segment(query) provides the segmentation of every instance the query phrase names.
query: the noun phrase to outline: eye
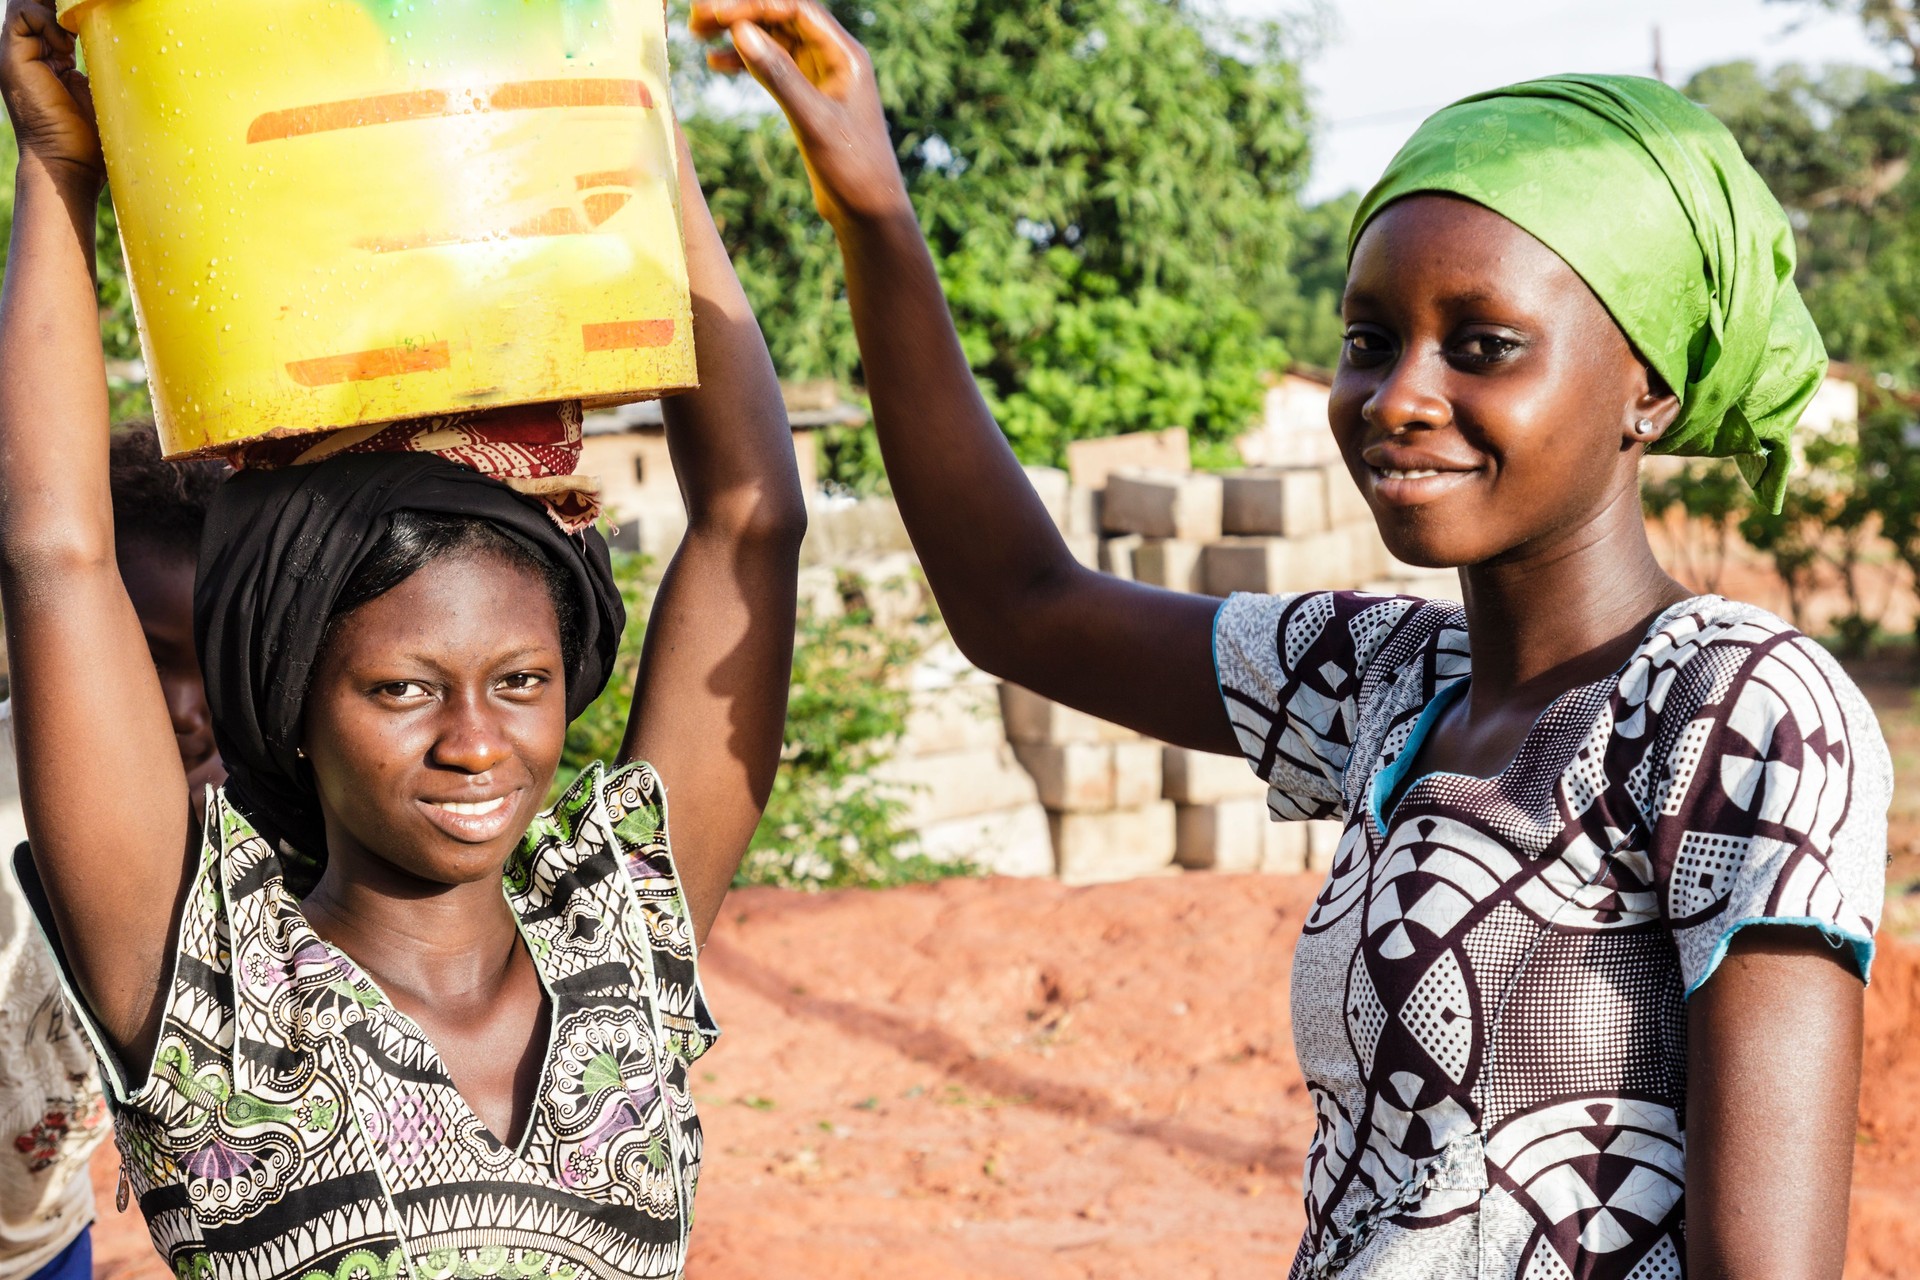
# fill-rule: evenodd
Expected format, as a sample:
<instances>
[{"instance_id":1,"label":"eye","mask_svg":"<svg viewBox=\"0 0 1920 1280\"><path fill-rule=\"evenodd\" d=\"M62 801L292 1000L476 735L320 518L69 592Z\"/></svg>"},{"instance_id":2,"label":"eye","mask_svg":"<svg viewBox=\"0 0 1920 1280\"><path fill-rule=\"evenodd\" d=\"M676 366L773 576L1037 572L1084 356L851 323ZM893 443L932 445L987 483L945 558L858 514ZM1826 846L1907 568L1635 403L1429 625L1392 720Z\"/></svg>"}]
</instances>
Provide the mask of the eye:
<instances>
[{"instance_id":1,"label":"eye","mask_svg":"<svg viewBox=\"0 0 1920 1280\"><path fill-rule=\"evenodd\" d=\"M1521 350L1524 345L1521 341L1495 333L1482 332L1465 335L1455 347L1456 357L1465 363L1479 365L1491 365L1503 362Z\"/></svg>"},{"instance_id":2,"label":"eye","mask_svg":"<svg viewBox=\"0 0 1920 1280\"><path fill-rule=\"evenodd\" d=\"M536 672L516 672L502 678L498 686L505 692L534 692L548 684L548 677Z\"/></svg>"},{"instance_id":3,"label":"eye","mask_svg":"<svg viewBox=\"0 0 1920 1280\"><path fill-rule=\"evenodd\" d=\"M431 696L431 690L422 682L410 680L394 680L381 683L373 687L372 692L377 696L386 700L412 702Z\"/></svg>"},{"instance_id":4,"label":"eye","mask_svg":"<svg viewBox=\"0 0 1920 1280\"><path fill-rule=\"evenodd\" d=\"M1355 327L1350 327L1343 336L1343 343L1349 363L1362 364L1376 362L1391 355L1392 346L1386 335L1374 329Z\"/></svg>"}]
</instances>

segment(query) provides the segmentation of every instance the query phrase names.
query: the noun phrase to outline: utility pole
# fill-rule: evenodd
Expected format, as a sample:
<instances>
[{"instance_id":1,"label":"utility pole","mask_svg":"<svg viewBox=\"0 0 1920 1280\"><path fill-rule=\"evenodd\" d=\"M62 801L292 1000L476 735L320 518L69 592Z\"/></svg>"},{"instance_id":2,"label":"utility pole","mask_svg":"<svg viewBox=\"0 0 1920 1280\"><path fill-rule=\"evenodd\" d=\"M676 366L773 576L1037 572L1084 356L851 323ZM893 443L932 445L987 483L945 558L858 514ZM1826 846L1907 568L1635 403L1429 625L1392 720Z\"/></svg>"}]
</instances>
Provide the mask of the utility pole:
<instances>
[{"instance_id":1,"label":"utility pole","mask_svg":"<svg viewBox=\"0 0 1920 1280\"><path fill-rule=\"evenodd\" d=\"M1662 45L1662 35L1660 26L1656 23L1652 28L1652 77L1664 83L1666 79Z\"/></svg>"}]
</instances>

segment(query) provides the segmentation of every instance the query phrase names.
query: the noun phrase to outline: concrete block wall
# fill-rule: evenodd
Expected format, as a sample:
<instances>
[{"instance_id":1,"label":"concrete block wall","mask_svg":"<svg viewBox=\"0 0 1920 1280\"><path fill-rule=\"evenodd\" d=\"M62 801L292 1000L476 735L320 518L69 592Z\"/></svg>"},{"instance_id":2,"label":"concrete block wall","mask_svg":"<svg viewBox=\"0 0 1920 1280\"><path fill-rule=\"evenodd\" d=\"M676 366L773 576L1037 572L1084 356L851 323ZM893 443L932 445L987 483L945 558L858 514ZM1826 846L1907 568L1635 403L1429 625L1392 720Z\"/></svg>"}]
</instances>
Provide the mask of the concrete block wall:
<instances>
[{"instance_id":1,"label":"concrete block wall","mask_svg":"<svg viewBox=\"0 0 1920 1280\"><path fill-rule=\"evenodd\" d=\"M978 672L943 635L902 677L911 693L907 730L878 777L897 785L920 849L934 858L966 859L998 875L1057 876L1074 884L1190 872L1323 873L1331 866L1340 834L1338 824L1270 822L1264 786L1241 761L1167 746ZM1358 588L1431 596L1456 596L1456 579L1394 562L1377 536L1365 503L1338 460L1320 454L1303 463L1205 475L1190 471L1184 431L1076 442L1069 450L1070 470L1029 466L1027 476L1078 560L1107 573L1171 589L1212 594ZM911 627L927 610L924 585L896 509L885 499L817 502L804 552L799 593L804 607L837 612L849 587L860 592L882 626Z\"/></svg>"}]
</instances>

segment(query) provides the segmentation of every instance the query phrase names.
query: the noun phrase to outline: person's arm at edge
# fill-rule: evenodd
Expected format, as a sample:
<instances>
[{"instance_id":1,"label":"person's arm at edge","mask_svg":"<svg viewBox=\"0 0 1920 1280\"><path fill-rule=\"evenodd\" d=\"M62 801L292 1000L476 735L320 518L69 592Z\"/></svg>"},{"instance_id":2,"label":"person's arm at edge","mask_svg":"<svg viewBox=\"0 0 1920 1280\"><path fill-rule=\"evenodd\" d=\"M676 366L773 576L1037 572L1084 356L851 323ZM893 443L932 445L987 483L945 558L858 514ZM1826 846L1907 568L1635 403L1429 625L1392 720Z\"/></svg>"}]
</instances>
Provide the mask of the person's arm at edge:
<instances>
[{"instance_id":1,"label":"person's arm at edge","mask_svg":"<svg viewBox=\"0 0 1920 1280\"><path fill-rule=\"evenodd\" d=\"M780 757L790 681L799 547L808 522L784 403L762 333L732 268L698 184L689 149L676 129L680 183L701 390L662 401L668 442L690 525L664 576L653 606L621 758L654 763L669 788L674 856L699 940L709 931L767 802Z\"/></svg>"},{"instance_id":2,"label":"person's arm at edge","mask_svg":"<svg viewBox=\"0 0 1920 1280\"><path fill-rule=\"evenodd\" d=\"M1689 1069L1686 1127L1686 1274L1694 1280L1838 1280L1845 1262L1849 1201L1861 1071L1864 989L1846 951L1838 951L1811 927L1751 925L1736 933L1719 967L1688 1000Z\"/></svg>"},{"instance_id":3,"label":"person's arm at edge","mask_svg":"<svg viewBox=\"0 0 1920 1280\"><path fill-rule=\"evenodd\" d=\"M21 146L11 244L0 310L0 587L5 610L22 800L34 860L81 991L124 1062L137 1068L150 1059L164 1005L165 962L174 920L188 881L186 783L155 668L115 561L108 467L108 407L93 276L94 213L103 177L83 80L71 67L72 44L43 0L10 0L0 49L0 80Z\"/></svg>"},{"instance_id":4,"label":"person's arm at edge","mask_svg":"<svg viewBox=\"0 0 1920 1280\"><path fill-rule=\"evenodd\" d=\"M1232 755L1238 750L1215 684L1210 645L1218 599L1150 588L1100 574L1076 563L994 421L978 389L954 329L938 276L902 183L865 51L814 0L717 0L694 8L695 34L732 33L736 49L715 54L716 67L750 69L787 112L807 161L818 205L837 233L846 266L848 294L878 435L892 490L955 643L979 666L1046 696L1174 743Z\"/></svg>"}]
</instances>

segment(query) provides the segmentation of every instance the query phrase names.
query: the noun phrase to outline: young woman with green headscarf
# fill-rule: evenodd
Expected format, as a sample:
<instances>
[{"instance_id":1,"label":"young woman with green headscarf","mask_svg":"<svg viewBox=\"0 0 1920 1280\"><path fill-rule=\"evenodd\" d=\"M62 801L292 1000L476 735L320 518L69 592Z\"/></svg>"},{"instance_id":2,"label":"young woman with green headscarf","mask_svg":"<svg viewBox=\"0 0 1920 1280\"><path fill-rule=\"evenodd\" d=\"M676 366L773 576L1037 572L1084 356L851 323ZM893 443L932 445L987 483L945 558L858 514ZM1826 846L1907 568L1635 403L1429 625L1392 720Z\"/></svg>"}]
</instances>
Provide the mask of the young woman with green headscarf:
<instances>
[{"instance_id":1,"label":"young woman with green headscarf","mask_svg":"<svg viewBox=\"0 0 1920 1280\"><path fill-rule=\"evenodd\" d=\"M978 395L903 186L867 55L814 0L704 0L695 28L733 38L715 65L751 69L786 109L843 252L868 387L893 490L955 639L982 667L1062 702L1180 745L1245 756L1266 782L1275 818L1339 817L1345 835L1295 954L1291 998L1296 1047L1318 1115L1304 1176L1306 1227L1293 1276L1516 1277L1838 1276L1842 1262L1859 1072L1862 994L1882 892L1890 762L1870 710L1825 651L1762 610L1685 589L1655 563L1640 512L1637 469L1648 451L1735 456L1765 501L1778 502L1793 424L1824 373L1825 354L1792 284L1793 244L1785 218L1721 125L1662 84L1618 77L1556 77L1486 94L1439 112L1406 147L1355 217L1330 425L1389 548L1408 563L1459 567L1464 604L1345 592L1207 599L1122 582L1076 565Z\"/></svg>"}]
</instances>

